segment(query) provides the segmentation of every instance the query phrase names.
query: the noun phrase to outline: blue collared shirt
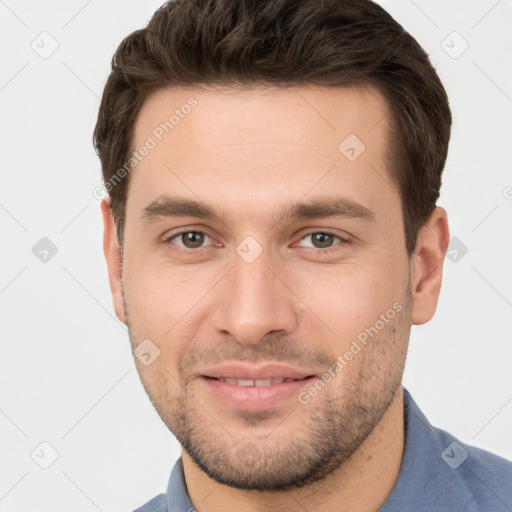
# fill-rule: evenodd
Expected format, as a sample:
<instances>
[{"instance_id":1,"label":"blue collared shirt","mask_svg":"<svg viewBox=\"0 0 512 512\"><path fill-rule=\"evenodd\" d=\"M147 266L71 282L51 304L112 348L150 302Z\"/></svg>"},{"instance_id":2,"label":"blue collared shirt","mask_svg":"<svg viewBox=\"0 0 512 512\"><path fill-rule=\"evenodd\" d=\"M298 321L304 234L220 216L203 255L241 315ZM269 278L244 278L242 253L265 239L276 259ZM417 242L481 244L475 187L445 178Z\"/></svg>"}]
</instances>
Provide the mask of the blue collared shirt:
<instances>
[{"instance_id":1,"label":"blue collared shirt","mask_svg":"<svg viewBox=\"0 0 512 512\"><path fill-rule=\"evenodd\" d=\"M398 479L390 495L378 512L512 512L512 462L486 451L464 444L448 433L432 426L418 407L405 387L403 391L404 398L405 442L401 467ZM181 457L175 464L172 470L166 494L159 495L135 512L195 512L187 491L184 477Z\"/></svg>"}]
</instances>

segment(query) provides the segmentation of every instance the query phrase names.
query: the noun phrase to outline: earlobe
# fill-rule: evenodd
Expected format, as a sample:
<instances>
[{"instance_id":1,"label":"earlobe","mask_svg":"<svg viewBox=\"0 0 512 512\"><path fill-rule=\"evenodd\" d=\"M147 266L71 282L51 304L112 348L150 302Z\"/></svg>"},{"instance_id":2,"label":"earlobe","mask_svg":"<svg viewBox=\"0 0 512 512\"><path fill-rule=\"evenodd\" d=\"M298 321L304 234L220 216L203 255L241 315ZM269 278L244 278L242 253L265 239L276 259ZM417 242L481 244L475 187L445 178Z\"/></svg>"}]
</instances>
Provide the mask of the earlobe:
<instances>
[{"instance_id":1,"label":"earlobe","mask_svg":"<svg viewBox=\"0 0 512 512\"><path fill-rule=\"evenodd\" d=\"M433 317L437 306L442 280L443 265L450 237L446 210L440 207L436 207L428 221L419 232L416 249L411 259L411 281L413 301L411 316L412 324L419 325L426 323Z\"/></svg>"},{"instance_id":2,"label":"earlobe","mask_svg":"<svg viewBox=\"0 0 512 512\"><path fill-rule=\"evenodd\" d=\"M110 286L116 315L120 321L126 324L126 315L122 291L122 270L119 243L117 239L116 230L113 214L109 197L102 199L101 206L104 227L103 248L107 264Z\"/></svg>"}]
</instances>

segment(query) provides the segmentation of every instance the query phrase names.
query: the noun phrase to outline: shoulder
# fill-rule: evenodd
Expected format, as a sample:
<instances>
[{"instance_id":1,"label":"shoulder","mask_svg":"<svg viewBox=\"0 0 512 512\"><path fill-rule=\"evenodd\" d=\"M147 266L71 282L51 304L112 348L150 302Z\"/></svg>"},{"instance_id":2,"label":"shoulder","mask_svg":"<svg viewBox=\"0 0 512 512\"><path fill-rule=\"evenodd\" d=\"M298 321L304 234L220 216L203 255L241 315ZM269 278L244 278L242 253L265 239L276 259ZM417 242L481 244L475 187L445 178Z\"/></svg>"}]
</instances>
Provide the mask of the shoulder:
<instances>
[{"instance_id":1,"label":"shoulder","mask_svg":"<svg viewBox=\"0 0 512 512\"><path fill-rule=\"evenodd\" d=\"M435 510L439 512L481 512L512 512L512 462L489 452L464 443L451 434L439 428L433 427L404 387L404 413L405 439L404 452L400 474L395 488L382 511L422 512Z\"/></svg>"},{"instance_id":2,"label":"shoulder","mask_svg":"<svg viewBox=\"0 0 512 512\"><path fill-rule=\"evenodd\" d=\"M433 434L437 440L440 451L439 465L441 474L447 485L448 490L455 492L467 506L467 510L512 511L512 462L485 450L466 444L462 442L446 431L432 427Z\"/></svg>"},{"instance_id":3,"label":"shoulder","mask_svg":"<svg viewBox=\"0 0 512 512\"><path fill-rule=\"evenodd\" d=\"M134 512L167 512L167 503L165 493L157 496L145 504L141 507L135 510Z\"/></svg>"}]
</instances>

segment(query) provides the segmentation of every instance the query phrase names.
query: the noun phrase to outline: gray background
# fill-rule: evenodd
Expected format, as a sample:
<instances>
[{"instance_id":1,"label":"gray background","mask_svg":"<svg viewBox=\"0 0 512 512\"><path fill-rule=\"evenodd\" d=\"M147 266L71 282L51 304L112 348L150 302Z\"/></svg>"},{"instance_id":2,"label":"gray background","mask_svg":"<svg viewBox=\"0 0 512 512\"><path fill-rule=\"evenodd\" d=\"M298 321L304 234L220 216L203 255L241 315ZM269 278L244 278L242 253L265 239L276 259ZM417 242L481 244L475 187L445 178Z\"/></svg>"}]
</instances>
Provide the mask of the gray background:
<instances>
[{"instance_id":1,"label":"gray background","mask_svg":"<svg viewBox=\"0 0 512 512\"><path fill-rule=\"evenodd\" d=\"M0 1L0 128L1 152L0 223L1 249L0 282L0 454L0 511L129 511L164 490L172 464L179 455L179 445L156 415L140 384L130 352L126 328L114 316L101 244L102 230L98 200L92 191L101 184L99 163L91 142L98 106L112 54L123 37L147 22L161 1ZM427 50L448 91L454 115L453 134L440 204L447 209L453 238L437 315L427 326L414 327L404 382L432 423L471 443L512 459L512 347L510 334L512 325L512 233L511 226L512 203L511 146L512 136L512 73L511 0L452 1L430 0L387 0L381 2Z\"/></svg>"}]
</instances>

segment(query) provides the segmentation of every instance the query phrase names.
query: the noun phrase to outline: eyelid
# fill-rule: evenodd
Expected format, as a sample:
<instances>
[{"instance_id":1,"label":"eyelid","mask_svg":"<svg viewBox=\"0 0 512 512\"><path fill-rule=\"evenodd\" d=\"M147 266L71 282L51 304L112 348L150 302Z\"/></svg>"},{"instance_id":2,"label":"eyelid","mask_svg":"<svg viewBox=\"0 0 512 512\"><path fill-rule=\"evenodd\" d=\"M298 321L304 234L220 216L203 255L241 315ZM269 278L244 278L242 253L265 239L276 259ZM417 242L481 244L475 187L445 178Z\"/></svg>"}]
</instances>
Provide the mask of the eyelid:
<instances>
[{"instance_id":1,"label":"eyelid","mask_svg":"<svg viewBox=\"0 0 512 512\"><path fill-rule=\"evenodd\" d=\"M160 239L164 241L164 242L179 235L186 233L193 232L197 232L208 236L213 239L213 235L209 234L211 230L207 227L203 225L197 226L199 225L192 225L190 226L182 226L175 228L169 229L160 235Z\"/></svg>"},{"instance_id":2,"label":"eyelid","mask_svg":"<svg viewBox=\"0 0 512 512\"><path fill-rule=\"evenodd\" d=\"M294 236L295 240L299 241L306 237L311 235L320 233L333 236L348 242L353 241L357 238L344 231L339 231L335 229L329 228L320 228L308 228L301 230Z\"/></svg>"},{"instance_id":3,"label":"eyelid","mask_svg":"<svg viewBox=\"0 0 512 512\"><path fill-rule=\"evenodd\" d=\"M175 243L181 248L187 250L197 250L203 248L207 247L206 246L202 246L195 249L191 249L184 246L180 245L175 242L174 242L174 238L179 240L182 236L183 234L190 233L199 233L203 235L204 235L205 239L208 238L213 241L213 239L207 234L202 232L196 231L186 231L184 232L178 233L168 238L168 241L172 241L172 243Z\"/></svg>"},{"instance_id":4,"label":"eyelid","mask_svg":"<svg viewBox=\"0 0 512 512\"><path fill-rule=\"evenodd\" d=\"M199 250L204 249L216 245L218 246L219 244L216 240L205 231L200 229L192 228L185 229L181 228L182 229L178 232L170 234L166 234L162 235L164 243L171 243L177 246L178 250L189 252L199 252ZM184 234L194 232L195 233L199 233L210 239L213 243L206 245L193 249L177 244L174 239L178 238Z\"/></svg>"},{"instance_id":5,"label":"eyelid","mask_svg":"<svg viewBox=\"0 0 512 512\"><path fill-rule=\"evenodd\" d=\"M222 246L222 244L218 242L203 229L205 228L185 228L187 229L180 228L180 231L167 235L168 231L162 235L163 241L165 243L172 243L178 248L176 250L190 253L194 252L198 252L202 249L206 249L213 246ZM294 246L301 242L304 238L320 233L338 238L341 241L329 247L324 248L304 247L312 251L326 253L332 250L336 250L339 245L352 243L351 236L347 234L343 235L335 233L329 230L318 229L318 228L301 234L297 241L292 244ZM192 232L203 234L215 243L192 249L179 245L173 241L176 238L180 237L181 235Z\"/></svg>"},{"instance_id":6,"label":"eyelid","mask_svg":"<svg viewBox=\"0 0 512 512\"><path fill-rule=\"evenodd\" d=\"M322 233L320 234L329 235L340 240L340 242L336 243L329 247L324 248L308 247L305 248L315 251L322 252L327 252L330 250L336 250L338 245L348 244L352 242L349 235L344 236L332 232L328 230L316 229L317 230L310 231L306 233L301 234L299 240L292 245L299 243L304 239L312 235Z\"/></svg>"}]
</instances>

